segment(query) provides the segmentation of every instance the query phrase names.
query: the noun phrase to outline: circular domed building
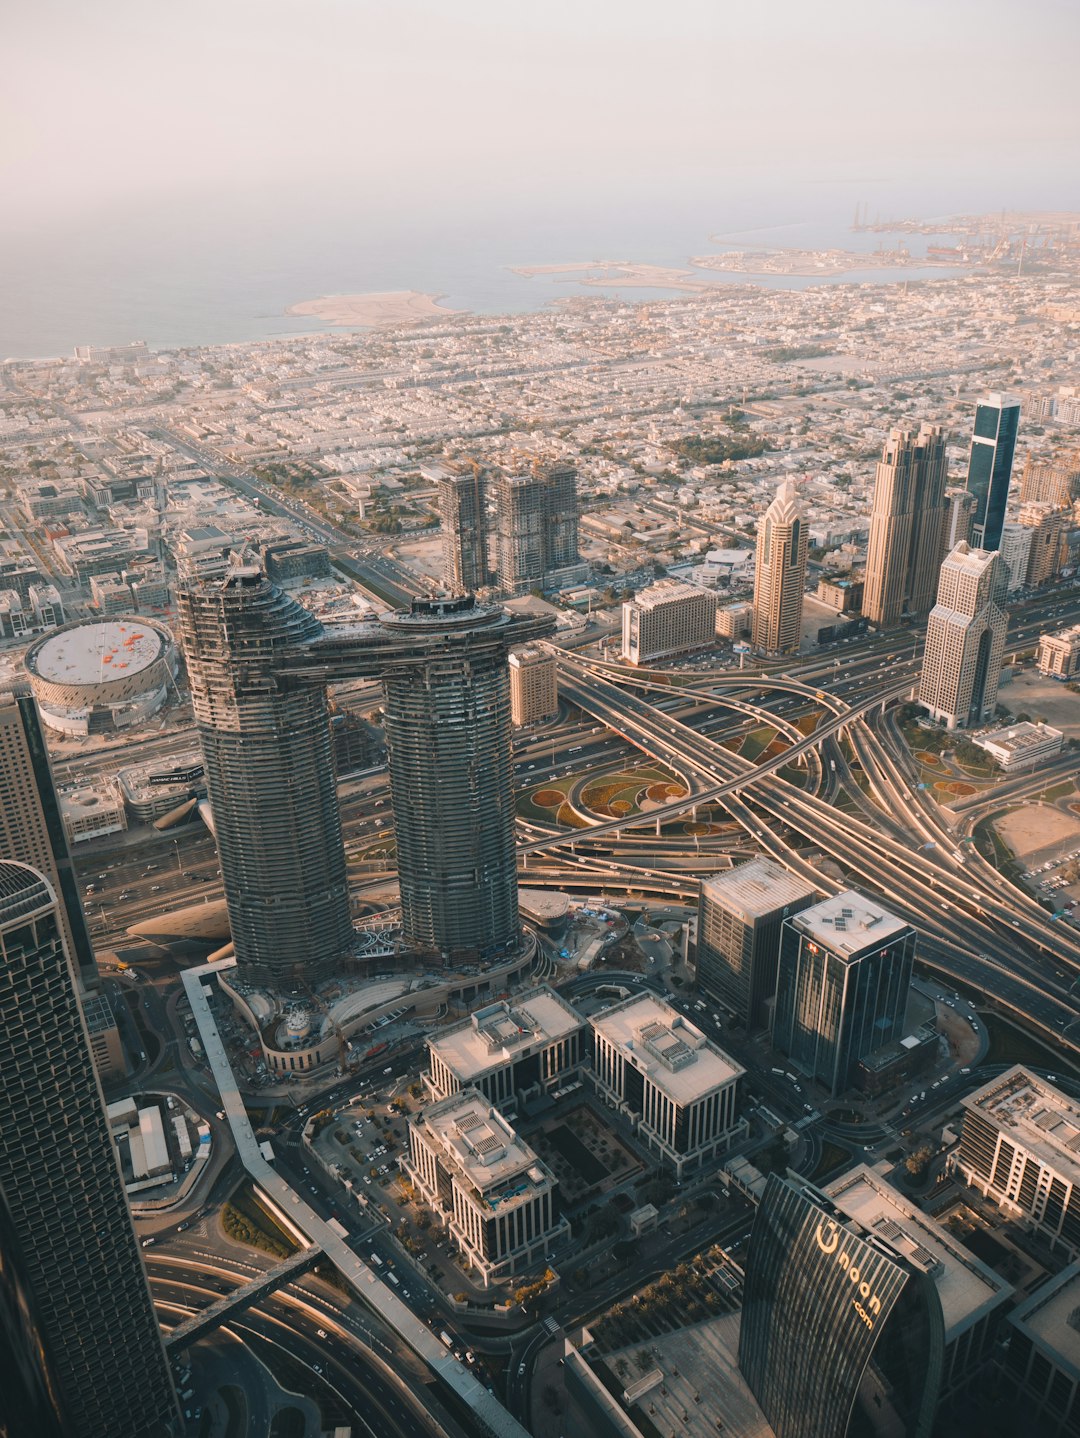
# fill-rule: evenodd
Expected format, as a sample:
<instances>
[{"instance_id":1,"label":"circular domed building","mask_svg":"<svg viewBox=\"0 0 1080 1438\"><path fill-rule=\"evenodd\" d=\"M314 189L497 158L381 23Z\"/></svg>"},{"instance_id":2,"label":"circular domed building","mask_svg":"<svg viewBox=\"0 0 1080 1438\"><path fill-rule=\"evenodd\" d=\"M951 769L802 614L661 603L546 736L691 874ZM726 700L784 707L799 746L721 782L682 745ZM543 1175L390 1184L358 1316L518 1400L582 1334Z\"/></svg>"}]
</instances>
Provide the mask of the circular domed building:
<instances>
[{"instance_id":1,"label":"circular domed building","mask_svg":"<svg viewBox=\"0 0 1080 1438\"><path fill-rule=\"evenodd\" d=\"M75 621L51 632L31 645L24 662L45 723L53 729L73 736L130 727L148 719L162 707L177 667L177 650L171 633L162 625L136 615Z\"/></svg>"}]
</instances>

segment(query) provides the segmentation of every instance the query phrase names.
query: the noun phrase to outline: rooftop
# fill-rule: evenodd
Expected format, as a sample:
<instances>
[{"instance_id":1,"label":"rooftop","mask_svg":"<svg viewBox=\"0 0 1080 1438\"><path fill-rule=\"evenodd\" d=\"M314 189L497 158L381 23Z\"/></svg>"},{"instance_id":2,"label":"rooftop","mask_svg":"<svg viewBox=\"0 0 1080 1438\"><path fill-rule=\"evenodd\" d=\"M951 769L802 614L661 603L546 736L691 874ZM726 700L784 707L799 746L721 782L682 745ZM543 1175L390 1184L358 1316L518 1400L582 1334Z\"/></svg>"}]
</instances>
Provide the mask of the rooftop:
<instances>
[{"instance_id":1,"label":"rooftop","mask_svg":"<svg viewBox=\"0 0 1080 1438\"><path fill-rule=\"evenodd\" d=\"M746 1071L717 1047L683 1015L651 994L639 994L590 1019L594 1029L622 1051L631 1055L635 1066L678 1105L684 1106L736 1080Z\"/></svg>"},{"instance_id":2,"label":"rooftop","mask_svg":"<svg viewBox=\"0 0 1080 1438\"><path fill-rule=\"evenodd\" d=\"M470 1017L429 1040L429 1046L463 1084L522 1056L535 1044L543 1045L566 1036L583 1027L585 1020L568 1003L547 986L540 986L514 997L510 1002L502 1001L475 1011Z\"/></svg>"},{"instance_id":3,"label":"rooftop","mask_svg":"<svg viewBox=\"0 0 1080 1438\"><path fill-rule=\"evenodd\" d=\"M146 669L159 659L165 650L165 635L148 622L132 619L91 620L58 630L32 649L27 656L27 667L45 680L65 684L95 684L107 680L129 677Z\"/></svg>"},{"instance_id":4,"label":"rooftop","mask_svg":"<svg viewBox=\"0 0 1080 1438\"><path fill-rule=\"evenodd\" d=\"M975 742L981 746L993 746L1010 754L1020 754L1033 749L1038 749L1049 743L1061 742L1064 736L1062 731L1043 724L1035 724L1025 721L986 733L978 737Z\"/></svg>"},{"instance_id":5,"label":"rooftop","mask_svg":"<svg viewBox=\"0 0 1080 1438\"><path fill-rule=\"evenodd\" d=\"M476 1089L468 1088L425 1108L414 1124L441 1152L442 1158L473 1191L476 1199L489 1207L500 1211L553 1185L554 1181L550 1172L529 1146L520 1139L507 1121Z\"/></svg>"},{"instance_id":6,"label":"rooftop","mask_svg":"<svg viewBox=\"0 0 1080 1438\"><path fill-rule=\"evenodd\" d=\"M1080 1382L1080 1331L1076 1316L1080 1308L1080 1263L1073 1263L1018 1306L1008 1320L1047 1351L1053 1352L1057 1366L1069 1372L1074 1382Z\"/></svg>"},{"instance_id":7,"label":"rooftop","mask_svg":"<svg viewBox=\"0 0 1080 1438\"><path fill-rule=\"evenodd\" d=\"M667 603L702 598L712 601L715 597L712 592L702 587L682 581L670 579L664 579L640 591L631 602L644 609L652 609Z\"/></svg>"},{"instance_id":8,"label":"rooftop","mask_svg":"<svg viewBox=\"0 0 1080 1438\"><path fill-rule=\"evenodd\" d=\"M1080 1104L1021 1065L1017 1065L962 1100L962 1107L977 1111L996 1126L1007 1130L1011 1141L1046 1164L1071 1183L1080 1184Z\"/></svg>"},{"instance_id":9,"label":"rooftop","mask_svg":"<svg viewBox=\"0 0 1080 1438\"><path fill-rule=\"evenodd\" d=\"M951 1236L947 1230L934 1222L866 1165L860 1165L824 1189L833 1202L869 1235L881 1239L909 1263L932 1276L943 1310L946 1342L954 1339L988 1312L1009 1300L1013 1289Z\"/></svg>"},{"instance_id":10,"label":"rooftop","mask_svg":"<svg viewBox=\"0 0 1080 1438\"><path fill-rule=\"evenodd\" d=\"M771 859L759 857L703 881L702 894L746 922L773 914L814 894L814 887Z\"/></svg>"},{"instance_id":11,"label":"rooftop","mask_svg":"<svg viewBox=\"0 0 1080 1438\"><path fill-rule=\"evenodd\" d=\"M849 890L827 898L787 920L792 926L843 959L860 957L867 949L895 939L905 933L913 933L911 926L862 894Z\"/></svg>"}]
</instances>

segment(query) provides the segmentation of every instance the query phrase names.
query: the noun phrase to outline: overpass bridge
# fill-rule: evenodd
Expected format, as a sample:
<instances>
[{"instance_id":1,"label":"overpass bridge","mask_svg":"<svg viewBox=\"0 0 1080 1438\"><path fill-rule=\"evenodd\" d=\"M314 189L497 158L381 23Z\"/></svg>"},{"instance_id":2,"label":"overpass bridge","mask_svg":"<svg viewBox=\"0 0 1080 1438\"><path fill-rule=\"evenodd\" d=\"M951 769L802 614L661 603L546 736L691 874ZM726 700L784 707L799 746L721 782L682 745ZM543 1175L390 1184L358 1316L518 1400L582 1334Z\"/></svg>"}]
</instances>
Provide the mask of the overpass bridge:
<instances>
[{"instance_id":1,"label":"overpass bridge","mask_svg":"<svg viewBox=\"0 0 1080 1438\"><path fill-rule=\"evenodd\" d=\"M182 1349L227 1321L232 1314L245 1308L311 1268L322 1255L321 1247L316 1244L302 1250L288 1259L282 1261L182 1322L165 1336L166 1348Z\"/></svg>"}]
</instances>

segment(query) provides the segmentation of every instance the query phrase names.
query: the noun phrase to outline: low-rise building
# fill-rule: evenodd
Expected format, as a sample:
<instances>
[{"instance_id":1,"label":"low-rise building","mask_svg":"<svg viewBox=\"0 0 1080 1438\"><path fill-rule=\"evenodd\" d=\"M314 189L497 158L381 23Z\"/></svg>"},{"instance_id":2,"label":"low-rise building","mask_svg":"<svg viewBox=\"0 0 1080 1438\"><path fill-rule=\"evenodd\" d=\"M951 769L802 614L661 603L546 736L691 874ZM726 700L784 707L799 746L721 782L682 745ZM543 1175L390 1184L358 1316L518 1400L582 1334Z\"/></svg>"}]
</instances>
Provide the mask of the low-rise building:
<instances>
[{"instance_id":1,"label":"low-rise building","mask_svg":"<svg viewBox=\"0 0 1080 1438\"><path fill-rule=\"evenodd\" d=\"M518 1104L555 1092L578 1079L586 1058L588 1025L576 1010L549 987L541 986L477 1010L467 1019L438 1033L428 1041L429 1070L424 1079L433 1096L439 1100L471 1086L499 1108L513 1112Z\"/></svg>"},{"instance_id":2,"label":"low-rise building","mask_svg":"<svg viewBox=\"0 0 1080 1438\"><path fill-rule=\"evenodd\" d=\"M127 830L127 819L122 795L116 781L104 780L95 785L89 785L59 794L62 820L68 839L71 844Z\"/></svg>"},{"instance_id":3,"label":"low-rise building","mask_svg":"<svg viewBox=\"0 0 1080 1438\"><path fill-rule=\"evenodd\" d=\"M555 654L537 645L530 645L510 652L509 660L512 725L520 726L551 718L558 712L557 660Z\"/></svg>"},{"instance_id":4,"label":"low-rise building","mask_svg":"<svg viewBox=\"0 0 1080 1438\"><path fill-rule=\"evenodd\" d=\"M715 592L669 578L650 586L622 605L622 657L635 665L643 664L710 646L715 642L717 605Z\"/></svg>"},{"instance_id":5,"label":"low-rise building","mask_svg":"<svg viewBox=\"0 0 1080 1438\"><path fill-rule=\"evenodd\" d=\"M716 617L716 632L718 636L737 642L750 637L752 631L753 617L753 607L751 602L736 602L719 606Z\"/></svg>"},{"instance_id":6,"label":"low-rise building","mask_svg":"<svg viewBox=\"0 0 1080 1438\"><path fill-rule=\"evenodd\" d=\"M1042 674L1064 681L1072 680L1080 675L1080 623L1057 632L1040 636L1036 662L1039 670Z\"/></svg>"},{"instance_id":7,"label":"low-rise building","mask_svg":"<svg viewBox=\"0 0 1080 1438\"><path fill-rule=\"evenodd\" d=\"M89 1037L92 1056L100 1081L105 1082L112 1078L126 1076L126 1065L118 1026L110 1004L102 993L85 993L80 995L80 1001ZM134 1110L134 1100L130 1105Z\"/></svg>"},{"instance_id":8,"label":"low-rise building","mask_svg":"<svg viewBox=\"0 0 1080 1438\"><path fill-rule=\"evenodd\" d=\"M984 750L1004 773L1014 773L1032 769L1060 754L1064 744L1064 732L1047 725L1024 721L973 737L973 743Z\"/></svg>"},{"instance_id":9,"label":"low-rise building","mask_svg":"<svg viewBox=\"0 0 1080 1438\"><path fill-rule=\"evenodd\" d=\"M132 819L148 823L169 813L191 796L205 797L206 785L202 756L199 751L193 750L158 762L130 767L119 771L117 777L124 803Z\"/></svg>"},{"instance_id":10,"label":"low-rise building","mask_svg":"<svg viewBox=\"0 0 1080 1438\"><path fill-rule=\"evenodd\" d=\"M819 580L815 597L821 602L833 608L839 613L856 613L861 610L864 588L864 581L827 576Z\"/></svg>"},{"instance_id":11,"label":"low-rise building","mask_svg":"<svg viewBox=\"0 0 1080 1438\"><path fill-rule=\"evenodd\" d=\"M1075 1438L1080 1429L1080 1264L1075 1262L1040 1287L1014 1310L1008 1320L1009 1341L1003 1362L1005 1397L1019 1423L1016 1431L1037 1434L1042 1438Z\"/></svg>"},{"instance_id":12,"label":"low-rise building","mask_svg":"<svg viewBox=\"0 0 1080 1438\"><path fill-rule=\"evenodd\" d=\"M1007 1212L1030 1223L1054 1250L1062 1251L1074 1260L1080 1252L1080 1103L1019 1064L961 1100L964 1111L959 1147L949 1158L951 1171Z\"/></svg>"},{"instance_id":13,"label":"low-rise building","mask_svg":"<svg viewBox=\"0 0 1080 1438\"><path fill-rule=\"evenodd\" d=\"M409 1122L410 1155L404 1167L442 1226L446 1229L485 1285L534 1266L571 1235L569 1223L558 1211L557 1181L535 1153L518 1137L506 1119L474 1088L467 1088L425 1108Z\"/></svg>"},{"instance_id":14,"label":"low-rise building","mask_svg":"<svg viewBox=\"0 0 1080 1438\"><path fill-rule=\"evenodd\" d=\"M677 1010L652 994L639 994L591 1017L594 1045L593 1086L605 1103L628 1119L637 1135L680 1178L730 1147L746 1131L746 1120L740 1117L740 1084L745 1070L721 1050Z\"/></svg>"}]
</instances>

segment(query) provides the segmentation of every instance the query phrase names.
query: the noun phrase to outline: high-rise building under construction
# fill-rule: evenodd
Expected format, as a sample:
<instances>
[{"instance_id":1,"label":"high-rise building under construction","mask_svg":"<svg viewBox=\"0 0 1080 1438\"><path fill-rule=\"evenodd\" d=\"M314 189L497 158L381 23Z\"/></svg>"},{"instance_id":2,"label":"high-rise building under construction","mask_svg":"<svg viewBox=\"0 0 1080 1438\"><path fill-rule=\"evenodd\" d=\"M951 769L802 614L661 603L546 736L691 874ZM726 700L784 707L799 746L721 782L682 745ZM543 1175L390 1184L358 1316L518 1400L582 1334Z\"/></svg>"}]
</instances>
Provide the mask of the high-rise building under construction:
<instances>
[{"instance_id":1,"label":"high-rise building under construction","mask_svg":"<svg viewBox=\"0 0 1080 1438\"><path fill-rule=\"evenodd\" d=\"M487 475L483 465L473 461L447 461L423 467L421 474L436 483L443 538L443 585L451 595L475 593L487 587L490 581L489 564L487 501Z\"/></svg>"},{"instance_id":2,"label":"high-rise building under construction","mask_svg":"<svg viewBox=\"0 0 1080 1438\"><path fill-rule=\"evenodd\" d=\"M495 481L495 537L497 582L503 593L510 595L525 593L533 587L575 582L584 576L579 559L576 472L571 464L535 460L521 473L500 472Z\"/></svg>"},{"instance_id":3,"label":"high-rise building under construction","mask_svg":"<svg viewBox=\"0 0 1080 1438\"><path fill-rule=\"evenodd\" d=\"M472 596L415 601L410 610L364 621L324 626L253 566L240 563L221 575L191 578L179 595L182 630L239 971L244 977L282 991L327 978L353 948L340 820L330 758L326 710L326 683L365 676L383 679L386 690L385 721L401 896L403 941L410 949L451 963L486 961L519 946L508 664L509 649L551 631L550 618L512 615L498 607L478 605Z\"/></svg>"},{"instance_id":4,"label":"high-rise building under construction","mask_svg":"<svg viewBox=\"0 0 1080 1438\"><path fill-rule=\"evenodd\" d=\"M917 434L894 428L885 442L876 473L872 507L863 606L864 618L882 628L893 628L903 617L922 618L933 605L944 548L946 512L945 492L947 461L941 429L924 424Z\"/></svg>"}]
</instances>

